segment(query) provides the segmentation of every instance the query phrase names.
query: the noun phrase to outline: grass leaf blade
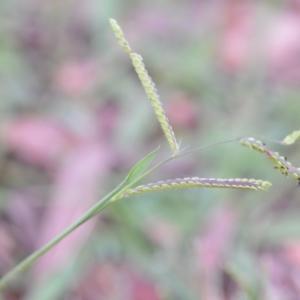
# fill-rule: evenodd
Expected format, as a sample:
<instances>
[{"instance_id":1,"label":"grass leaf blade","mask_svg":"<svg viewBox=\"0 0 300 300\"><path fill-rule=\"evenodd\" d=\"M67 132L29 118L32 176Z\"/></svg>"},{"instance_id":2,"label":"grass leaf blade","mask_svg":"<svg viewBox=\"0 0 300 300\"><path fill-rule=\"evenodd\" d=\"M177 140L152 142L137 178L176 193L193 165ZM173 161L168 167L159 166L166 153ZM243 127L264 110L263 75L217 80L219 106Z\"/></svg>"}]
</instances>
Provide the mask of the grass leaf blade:
<instances>
[{"instance_id":1,"label":"grass leaf blade","mask_svg":"<svg viewBox=\"0 0 300 300\"><path fill-rule=\"evenodd\" d=\"M136 164L131 170L125 179L124 184L126 184L134 180L140 176L147 168L154 157L159 149L159 147L150 153Z\"/></svg>"}]
</instances>

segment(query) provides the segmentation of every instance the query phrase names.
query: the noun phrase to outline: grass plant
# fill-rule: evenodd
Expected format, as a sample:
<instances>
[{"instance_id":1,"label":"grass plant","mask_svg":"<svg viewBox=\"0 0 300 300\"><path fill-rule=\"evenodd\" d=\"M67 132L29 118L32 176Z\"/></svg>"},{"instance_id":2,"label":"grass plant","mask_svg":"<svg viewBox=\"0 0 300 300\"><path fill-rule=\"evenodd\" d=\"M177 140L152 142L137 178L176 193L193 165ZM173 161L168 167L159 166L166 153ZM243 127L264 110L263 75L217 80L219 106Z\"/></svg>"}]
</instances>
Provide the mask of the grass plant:
<instances>
[{"instance_id":1,"label":"grass plant","mask_svg":"<svg viewBox=\"0 0 300 300\"><path fill-rule=\"evenodd\" d=\"M218 142L214 144L203 146L187 152L180 151L178 143L159 96L154 84L144 65L142 57L138 54L132 51L128 42L125 38L121 28L115 20L109 19L110 23L118 41L125 52L129 54L134 68L144 88L146 94L149 99L158 120L165 135L167 141L172 151L172 155L161 162L150 168L149 167L159 148L150 153L136 164L128 174L124 181L92 207L74 223L67 228L60 234L48 243L21 262L13 269L0 279L0 290L2 290L18 275L27 269L33 264L42 256L77 228L95 216L110 204L118 200L136 195L158 191L182 188L219 188L242 189L257 191L265 190L272 186L270 182L258 179L236 178L205 178L193 177L172 179L168 179L154 183L150 183L143 185L135 185L149 174L166 163L183 156L207 147L211 147L216 145L235 141L239 141L241 145L245 146L260 153L265 154L274 165L278 169L286 176L290 174L294 178L300 182L300 168L296 168L277 152L272 151L267 147L265 143L250 137L236 138L231 140ZM287 145L293 144L300 137L300 131L295 131L284 139L281 143Z\"/></svg>"}]
</instances>

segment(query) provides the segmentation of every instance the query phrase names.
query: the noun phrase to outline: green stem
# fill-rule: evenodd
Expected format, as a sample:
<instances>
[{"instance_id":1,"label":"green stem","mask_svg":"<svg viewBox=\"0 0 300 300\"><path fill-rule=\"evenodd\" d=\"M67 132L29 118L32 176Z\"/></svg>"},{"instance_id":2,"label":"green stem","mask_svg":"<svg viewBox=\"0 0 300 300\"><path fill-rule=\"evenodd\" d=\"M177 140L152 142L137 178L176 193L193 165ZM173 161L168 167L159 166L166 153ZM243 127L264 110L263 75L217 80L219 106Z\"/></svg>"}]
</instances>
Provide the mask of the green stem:
<instances>
[{"instance_id":1,"label":"green stem","mask_svg":"<svg viewBox=\"0 0 300 300\"><path fill-rule=\"evenodd\" d=\"M124 183L122 183L110 193L103 198L98 202L76 221L57 236L41 248L32 254L22 261L10 271L0 279L0 291L4 289L10 281L33 264L42 256L77 228L88 220L96 215L107 206L111 203L110 200L115 196L121 195L125 191L160 166L173 158L169 158L155 166L124 187Z\"/></svg>"},{"instance_id":2,"label":"green stem","mask_svg":"<svg viewBox=\"0 0 300 300\"><path fill-rule=\"evenodd\" d=\"M68 227L61 233L41 248L26 258L0 279L0 291L4 289L9 282L20 273L25 270L35 262L42 256L78 227L95 215L94 212L96 211L98 212L105 208L109 203L109 201L118 191L122 189L122 183L117 188L103 198L98 202L83 215L76 221Z\"/></svg>"},{"instance_id":3,"label":"green stem","mask_svg":"<svg viewBox=\"0 0 300 300\"><path fill-rule=\"evenodd\" d=\"M102 209L98 210L97 209L93 212L92 216L94 216L97 214L108 205L113 202L122 198L122 194L124 194L124 192L130 188L138 182L156 169L160 167L162 165L173 159L180 157L178 156L174 157L171 157L167 159L166 159L153 167L144 173L135 180L134 180L120 190L115 193L110 199L110 202L107 202L105 206Z\"/></svg>"}]
</instances>

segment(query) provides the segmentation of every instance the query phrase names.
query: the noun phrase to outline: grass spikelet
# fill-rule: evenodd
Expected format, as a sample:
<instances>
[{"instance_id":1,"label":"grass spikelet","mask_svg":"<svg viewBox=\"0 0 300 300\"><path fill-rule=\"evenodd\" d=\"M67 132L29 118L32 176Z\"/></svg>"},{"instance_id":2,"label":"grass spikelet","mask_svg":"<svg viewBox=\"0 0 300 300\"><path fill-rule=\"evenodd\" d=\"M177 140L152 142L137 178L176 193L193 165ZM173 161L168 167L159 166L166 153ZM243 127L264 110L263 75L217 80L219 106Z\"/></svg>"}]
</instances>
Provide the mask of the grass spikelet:
<instances>
[{"instance_id":1,"label":"grass spikelet","mask_svg":"<svg viewBox=\"0 0 300 300\"><path fill-rule=\"evenodd\" d=\"M281 142L282 144L286 145L290 145L294 143L294 142L300 138L300 130L296 131L294 131L294 132L286 136Z\"/></svg>"},{"instance_id":2,"label":"grass spikelet","mask_svg":"<svg viewBox=\"0 0 300 300\"><path fill-rule=\"evenodd\" d=\"M274 152L268 149L266 145L260 141L256 140L253 138L250 138L246 137L239 140L242 145L259 152L262 153L266 154L269 159L271 160L277 170L278 168L282 174L286 176L290 175L291 174L294 179L298 180L298 184L300 185L300 168L293 167L291 163L287 161L286 157L281 156L278 152Z\"/></svg>"},{"instance_id":3,"label":"grass spikelet","mask_svg":"<svg viewBox=\"0 0 300 300\"><path fill-rule=\"evenodd\" d=\"M173 156L177 156L179 152L179 145L176 140L175 135L170 124L158 95L157 90L154 83L148 73L143 62L142 58L139 54L132 52L128 42L124 37L123 33L120 27L117 22L113 19L109 19L110 23L115 34L120 44L125 51L129 54L136 72L144 88L145 92L149 99L159 122L165 134L167 140L173 152Z\"/></svg>"},{"instance_id":4,"label":"grass spikelet","mask_svg":"<svg viewBox=\"0 0 300 300\"><path fill-rule=\"evenodd\" d=\"M129 53L131 52L131 48L130 48L129 44L125 38L123 32L121 28L118 24L116 20L112 19L109 19L109 21L117 39L119 43L124 50L125 52Z\"/></svg>"},{"instance_id":5,"label":"grass spikelet","mask_svg":"<svg viewBox=\"0 0 300 300\"><path fill-rule=\"evenodd\" d=\"M135 188L127 190L122 196L118 199L144 193L166 190L184 188L226 188L237 189L260 190L265 190L271 186L271 183L267 181L253 179L239 178L232 179L204 178L193 177L189 178L180 178L172 180L160 181L156 183L150 183L146 185L142 185Z\"/></svg>"},{"instance_id":6,"label":"grass spikelet","mask_svg":"<svg viewBox=\"0 0 300 300\"><path fill-rule=\"evenodd\" d=\"M256 140L253 138L242 138L241 140L240 138L240 143L244 146L259 152L262 153L266 152L265 151L264 143L263 143L260 141Z\"/></svg>"}]
</instances>

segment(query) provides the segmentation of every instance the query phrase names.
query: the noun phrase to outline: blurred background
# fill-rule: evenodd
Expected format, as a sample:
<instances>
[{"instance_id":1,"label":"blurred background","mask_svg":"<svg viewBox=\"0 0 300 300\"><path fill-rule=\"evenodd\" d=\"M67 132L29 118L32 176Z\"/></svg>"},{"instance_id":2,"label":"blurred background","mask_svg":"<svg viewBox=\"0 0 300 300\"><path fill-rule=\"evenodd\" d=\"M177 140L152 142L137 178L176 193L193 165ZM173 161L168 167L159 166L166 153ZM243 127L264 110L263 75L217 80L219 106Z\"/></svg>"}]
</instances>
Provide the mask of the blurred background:
<instances>
[{"instance_id":1,"label":"blurred background","mask_svg":"<svg viewBox=\"0 0 300 300\"><path fill-rule=\"evenodd\" d=\"M11 0L0 2L0 269L2 275L64 229L96 202L119 184L134 164L157 146L162 145L155 162L171 156L171 152L128 56L119 46L109 25L108 18L117 19L134 51L142 55L147 68L157 88L170 121L182 147L192 148L241 136L260 135L279 140L300 127L300 0L264 1L217 0L205 1L88 0L66 1ZM190 299L217 300L270 299L275 300L300 299L300 216L299 189L295 180L282 176L265 157L234 142L206 149L170 162L146 178L143 183L189 176L231 178L254 178L272 181L273 187L267 192L208 189L194 189L152 193L126 199L110 206L67 238L8 286L1 299L49 300L53 299L78 300L131 300ZM285 147L267 142L269 148L282 154L297 168L300 164L299 145Z\"/></svg>"}]
</instances>

